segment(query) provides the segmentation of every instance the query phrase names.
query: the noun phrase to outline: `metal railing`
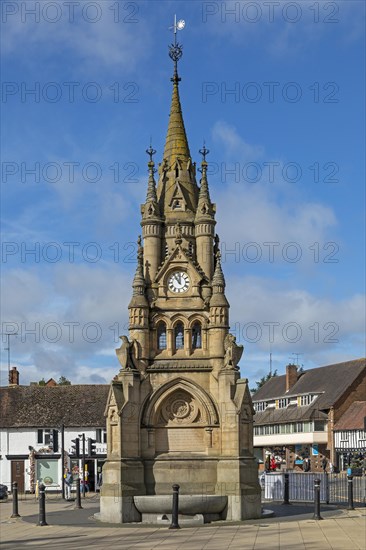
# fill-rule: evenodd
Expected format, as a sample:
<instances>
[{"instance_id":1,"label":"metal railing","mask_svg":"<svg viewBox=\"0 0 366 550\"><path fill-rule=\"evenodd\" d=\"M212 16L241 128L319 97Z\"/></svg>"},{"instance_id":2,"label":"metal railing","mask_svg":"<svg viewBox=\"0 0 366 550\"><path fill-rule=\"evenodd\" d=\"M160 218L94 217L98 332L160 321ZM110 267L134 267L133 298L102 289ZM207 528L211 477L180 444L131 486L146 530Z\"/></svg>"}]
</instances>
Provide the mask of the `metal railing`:
<instances>
[{"instance_id":1,"label":"metal railing","mask_svg":"<svg viewBox=\"0 0 366 550\"><path fill-rule=\"evenodd\" d=\"M314 479L320 479L320 498L322 503L347 503L348 499L348 481L346 473L333 474L331 473L316 473L312 472L306 473L288 472L289 492L289 501L309 502L314 500ZM267 501L284 501L285 480L285 476L284 472L264 473L260 476L260 482L262 489L262 500ZM366 476L357 477L353 476L353 499L355 503L366 504Z\"/></svg>"}]
</instances>

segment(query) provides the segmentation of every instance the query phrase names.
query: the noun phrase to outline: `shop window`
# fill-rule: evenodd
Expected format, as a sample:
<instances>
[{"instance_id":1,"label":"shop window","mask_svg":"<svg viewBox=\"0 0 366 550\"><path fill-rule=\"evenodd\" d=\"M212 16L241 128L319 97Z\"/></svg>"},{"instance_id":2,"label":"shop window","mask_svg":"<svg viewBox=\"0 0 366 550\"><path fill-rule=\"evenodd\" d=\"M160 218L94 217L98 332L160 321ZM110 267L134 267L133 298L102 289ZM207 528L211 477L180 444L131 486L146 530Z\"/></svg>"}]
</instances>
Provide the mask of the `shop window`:
<instances>
[{"instance_id":1,"label":"shop window","mask_svg":"<svg viewBox=\"0 0 366 550\"><path fill-rule=\"evenodd\" d=\"M166 324L163 322L159 322L157 328L157 346L159 350L163 350L167 348L167 337Z\"/></svg>"},{"instance_id":2,"label":"shop window","mask_svg":"<svg viewBox=\"0 0 366 550\"><path fill-rule=\"evenodd\" d=\"M38 459L37 462L37 470L36 468L37 479L40 483L41 481L47 486L56 486L60 484L59 473L59 461L55 459Z\"/></svg>"},{"instance_id":3,"label":"shop window","mask_svg":"<svg viewBox=\"0 0 366 550\"><path fill-rule=\"evenodd\" d=\"M201 325L199 322L195 322L192 327L192 349L198 349L202 348L202 340L201 329Z\"/></svg>"},{"instance_id":4,"label":"shop window","mask_svg":"<svg viewBox=\"0 0 366 550\"><path fill-rule=\"evenodd\" d=\"M184 347L184 328L183 323L179 322L175 325L174 333L175 341L175 348L176 350L185 348Z\"/></svg>"}]
</instances>

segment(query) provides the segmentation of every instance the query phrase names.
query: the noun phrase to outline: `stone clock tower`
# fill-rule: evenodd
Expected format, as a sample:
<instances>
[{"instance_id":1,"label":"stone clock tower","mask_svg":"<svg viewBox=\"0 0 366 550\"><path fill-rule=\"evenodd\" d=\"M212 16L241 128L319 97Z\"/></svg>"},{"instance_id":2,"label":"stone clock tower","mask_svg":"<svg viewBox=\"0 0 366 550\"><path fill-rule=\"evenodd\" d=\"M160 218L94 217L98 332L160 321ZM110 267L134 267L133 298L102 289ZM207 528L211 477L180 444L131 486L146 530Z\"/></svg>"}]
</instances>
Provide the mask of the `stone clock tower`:
<instances>
[{"instance_id":1,"label":"stone clock tower","mask_svg":"<svg viewBox=\"0 0 366 550\"><path fill-rule=\"evenodd\" d=\"M176 43L170 47L170 56L174 62L172 99L163 158L157 171L153 159L155 152L150 145L146 202L141 207L142 240L138 239L138 263L132 286L133 290L129 308L129 338L121 336L122 346L115 351L122 367L112 382L106 409L108 447L101 494L101 520L111 522L158 521L159 515L169 512L164 508L164 495L171 495L171 485L180 484L181 501L187 505L184 514L207 521L218 519L237 520L260 517L260 490L257 477L257 467L253 454L253 408L246 378L240 379L238 364L243 350L229 332L229 304L225 295L225 281L220 260L219 239L215 232L216 205L211 201L207 176L206 147L201 150L202 160L198 169L191 157L180 104L177 63L182 54L181 47Z\"/></svg>"}]
</instances>

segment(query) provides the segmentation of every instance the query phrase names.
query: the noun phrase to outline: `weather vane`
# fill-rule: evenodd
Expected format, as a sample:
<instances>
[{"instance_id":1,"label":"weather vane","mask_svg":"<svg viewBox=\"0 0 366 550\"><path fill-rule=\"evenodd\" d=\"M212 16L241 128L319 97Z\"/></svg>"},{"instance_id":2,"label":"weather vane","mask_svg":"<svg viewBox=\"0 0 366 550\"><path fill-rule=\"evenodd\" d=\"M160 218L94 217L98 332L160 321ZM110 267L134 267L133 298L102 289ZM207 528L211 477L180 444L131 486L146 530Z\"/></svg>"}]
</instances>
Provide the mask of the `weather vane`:
<instances>
[{"instance_id":1,"label":"weather vane","mask_svg":"<svg viewBox=\"0 0 366 550\"><path fill-rule=\"evenodd\" d=\"M174 61L175 67L175 76L177 73L177 63L182 56L183 52L182 47L177 41L177 30L183 30L185 26L185 21L181 19L177 22L176 14L174 17L174 25L168 29L173 29L174 35L174 43L169 46L169 54L170 58Z\"/></svg>"}]
</instances>

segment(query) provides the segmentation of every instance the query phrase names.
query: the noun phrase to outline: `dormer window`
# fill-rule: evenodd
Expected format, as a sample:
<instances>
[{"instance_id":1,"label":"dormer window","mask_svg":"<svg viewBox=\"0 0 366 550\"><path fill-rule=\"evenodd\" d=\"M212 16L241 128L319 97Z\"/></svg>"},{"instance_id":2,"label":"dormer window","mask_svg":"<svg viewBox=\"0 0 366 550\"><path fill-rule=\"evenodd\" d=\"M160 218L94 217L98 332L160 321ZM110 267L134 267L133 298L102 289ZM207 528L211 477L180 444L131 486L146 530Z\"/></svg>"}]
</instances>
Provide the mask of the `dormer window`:
<instances>
[{"instance_id":1,"label":"dormer window","mask_svg":"<svg viewBox=\"0 0 366 550\"><path fill-rule=\"evenodd\" d=\"M172 206L173 210L181 209L181 204L180 200L177 199L173 201L173 205Z\"/></svg>"},{"instance_id":2,"label":"dormer window","mask_svg":"<svg viewBox=\"0 0 366 550\"><path fill-rule=\"evenodd\" d=\"M277 408L282 409L287 407L289 403L289 399L287 398L280 398L282 399L278 399L277 404Z\"/></svg>"},{"instance_id":3,"label":"dormer window","mask_svg":"<svg viewBox=\"0 0 366 550\"><path fill-rule=\"evenodd\" d=\"M310 394L306 394L308 395L304 395L300 396L300 406L306 406L311 404L312 402L316 397L316 395Z\"/></svg>"}]
</instances>

